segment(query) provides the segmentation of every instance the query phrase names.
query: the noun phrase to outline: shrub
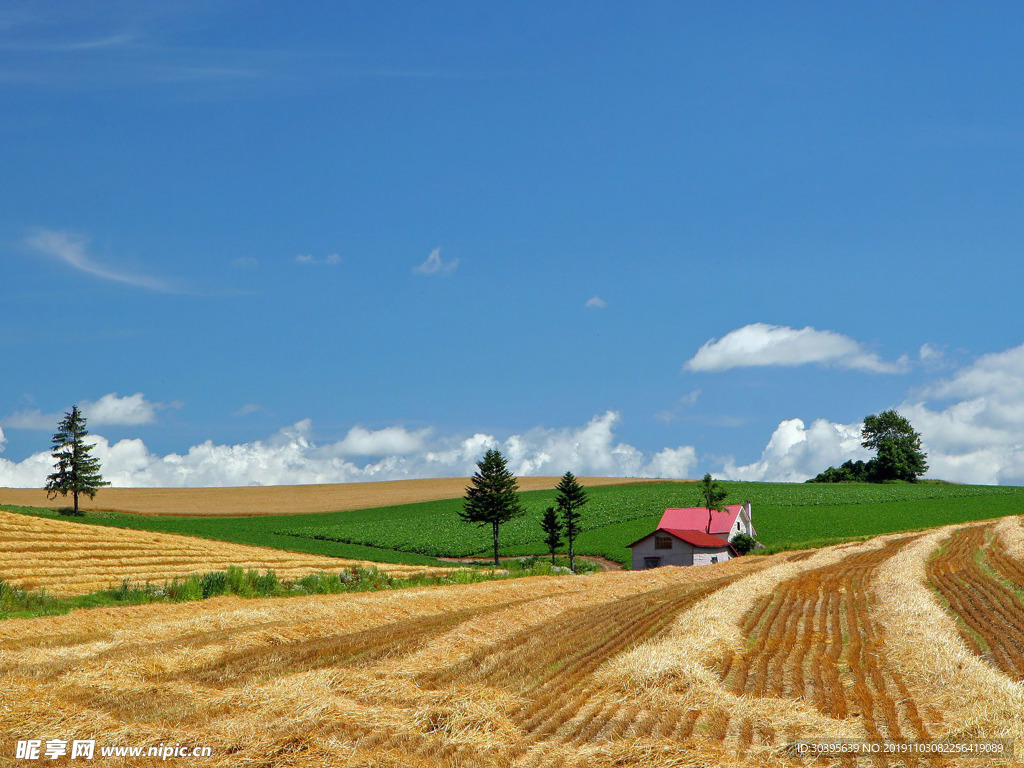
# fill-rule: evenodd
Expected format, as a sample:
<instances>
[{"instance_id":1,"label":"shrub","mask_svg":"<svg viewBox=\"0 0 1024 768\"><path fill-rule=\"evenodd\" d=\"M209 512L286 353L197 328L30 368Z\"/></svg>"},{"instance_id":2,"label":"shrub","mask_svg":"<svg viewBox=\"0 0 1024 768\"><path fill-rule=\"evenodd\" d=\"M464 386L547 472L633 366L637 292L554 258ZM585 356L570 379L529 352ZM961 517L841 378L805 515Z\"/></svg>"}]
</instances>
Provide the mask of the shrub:
<instances>
[{"instance_id":1,"label":"shrub","mask_svg":"<svg viewBox=\"0 0 1024 768\"><path fill-rule=\"evenodd\" d=\"M741 533L732 538L729 542L740 556L747 554L758 546L758 542L747 534Z\"/></svg>"}]
</instances>

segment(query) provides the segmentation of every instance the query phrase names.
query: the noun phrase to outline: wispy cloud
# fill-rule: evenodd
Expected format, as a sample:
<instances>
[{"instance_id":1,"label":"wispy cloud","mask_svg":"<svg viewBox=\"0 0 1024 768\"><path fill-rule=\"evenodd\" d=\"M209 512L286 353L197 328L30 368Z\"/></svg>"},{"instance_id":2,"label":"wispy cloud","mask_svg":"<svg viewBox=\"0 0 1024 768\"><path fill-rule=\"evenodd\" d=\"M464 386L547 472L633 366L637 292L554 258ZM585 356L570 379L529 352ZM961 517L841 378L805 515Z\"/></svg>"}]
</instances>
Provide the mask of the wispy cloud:
<instances>
[{"instance_id":1,"label":"wispy cloud","mask_svg":"<svg viewBox=\"0 0 1024 768\"><path fill-rule=\"evenodd\" d=\"M170 408L181 408L183 404L179 401L168 403L148 401L142 392L122 397L115 393L108 393L95 401L83 400L77 404L90 426L135 426L156 423L158 411ZM37 409L16 412L7 417L0 419L0 423L9 428L22 429L53 429L63 417L63 413L45 413Z\"/></svg>"},{"instance_id":2,"label":"wispy cloud","mask_svg":"<svg viewBox=\"0 0 1024 768\"><path fill-rule=\"evenodd\" d=\"M606 301L599 296L594 296L586 301L584 306L588 308L601 309L605 309L608 305Z\"/></svg>"},{"instance_id":3,"label":"wispy cloud","mask_svg":"<svg viewBox=\"0 0 1024 768\"><path fill-rule=\"evenodd\" d=\"M719 372L741 367L770 366L795 366L809 364L817 364L876 373L905 373L910 365L906 356L892 362L884 361L858 341L837 332L806 327L801 329L760 323L754 323L735 330L720 339L711 339L700 348L694 357L685 363L684 369L696 372Z\"/></svg>"},{"instance_id":4,"label":"wispy cloud","mask_svg":"<svg viewBox=\"0 0 1024 768\"><path fill-rule=\"evenodd\" d=\"M89 241L83 236L63 231L41 229L36 231L26 239L25 243L38 252L58 259L70 266L99 278L163 293L184 293L182 289L163 279L123 272L97 263L88 255L86 248Z\"/></svg>"},{"instance_id":5,"label":"wispy cloud","mask_svg":"<svg viewBox=\"0 0 1024 768\"><path fill-rule=\"evenodd\" d=\"M299 263L309 265L336 265L341 263L342 259L336 252L319 259L309 254L299 254L295 260Z\"/></svg>"},{"instance_id":6,"label":"wispy cloud","mask_svg":"<svg viewBox=\"0 0 1024 768\"><path fill-rule=\"evenodd\" d=\"M446 274L451 272L456 269L459 263L459 259L454 259L448 262L442 260L440 254L442 250L438 247L433 250L424 262L413 269L414 273L427 275L442 274Z\"/></svg>"}]
</instances>

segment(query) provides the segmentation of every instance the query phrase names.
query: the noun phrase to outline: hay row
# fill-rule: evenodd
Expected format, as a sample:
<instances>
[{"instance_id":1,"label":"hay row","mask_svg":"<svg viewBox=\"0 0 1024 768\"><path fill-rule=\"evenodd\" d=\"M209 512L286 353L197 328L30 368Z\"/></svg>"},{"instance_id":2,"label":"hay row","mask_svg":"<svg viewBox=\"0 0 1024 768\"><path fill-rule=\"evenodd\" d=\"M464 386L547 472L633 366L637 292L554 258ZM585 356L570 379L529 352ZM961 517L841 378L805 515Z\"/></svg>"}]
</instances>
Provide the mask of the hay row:
<instances>
[{"instance_id":1,"label":"hay row","mask_svg":"<svg viewBox=\"0 0 1024 768\"><path fill-rule=\"evenodd\" d=\"M870 608L877 622L887 629L888 659L924 700L926 712L942 713L942 727L935 738L972 740L996 738L1011 739L1024 744L1024 721L1019 717L1024 708L1024 689L977 656L965 642L953 619L928 585L929 558L956 528L948 527L922 537L879 567L872 585L876 599ZM1004 765L1004 761L990 760L989 765Z\"/></svg>"},{"instance_id":2,"label":"hay row","mask_svg":"<svg viewBox=\"0 0 1024 768\"><path fill-rule=\"evenodd\" d=\"M223 570L232 565L261 571L274 570L280 577L292 579L312 573L358 567L375 567L394 576L445 574L449 569L406 565L388 565L283 551L175 535L95 526L8 513L0 511L0 578L25 588L47 588L52 594L60 596L83 594L120 583L126 578L135 583L161 583L168 579L209 571Z\"/></svg>"},{"instance_id":3,"label":"hay row","mask_svg":"<svg viewBox=\"0 0 1024 768\"><path fill-rule=\"evenodd\" d=\"M945 543L944 550L928 563L928 577L962 622L962 637L980 655L988 659L1009 676L1018 680L1024 680L1024 607L1013 591L983 571L976 558L993 532L993 525L966 527L954 532ZM1001 561L1006 568L1010 568L1014 562L1004 556Z\"/></svg>"}]
</instances>

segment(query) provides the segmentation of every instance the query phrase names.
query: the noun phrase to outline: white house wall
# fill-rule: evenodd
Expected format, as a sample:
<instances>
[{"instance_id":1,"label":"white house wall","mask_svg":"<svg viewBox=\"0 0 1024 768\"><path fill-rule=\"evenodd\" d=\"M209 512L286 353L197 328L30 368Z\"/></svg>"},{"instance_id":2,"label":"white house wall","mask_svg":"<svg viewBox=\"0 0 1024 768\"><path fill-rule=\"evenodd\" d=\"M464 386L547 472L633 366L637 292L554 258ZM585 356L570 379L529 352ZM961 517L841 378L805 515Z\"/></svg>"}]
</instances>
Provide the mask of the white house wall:
<instances>
[{"instance_id":1,"label":"white house wall","mask_svg":"<svg viewBox=\"0 0 1024 768\"><path fill-rule=\"evenodd\" d=\"M632 548L632 570L645 570L644 560L648 557L661 557L659 567L670 565L678 566L707 565L712 564L712 557L717 557L717 562L724 562L732 557L729 547L724 545L720 548L712 548L696 547L686 542L671 536L672 549L655 549L655 534L653 533L635 544Z\"/></svg>"}]
</instances>

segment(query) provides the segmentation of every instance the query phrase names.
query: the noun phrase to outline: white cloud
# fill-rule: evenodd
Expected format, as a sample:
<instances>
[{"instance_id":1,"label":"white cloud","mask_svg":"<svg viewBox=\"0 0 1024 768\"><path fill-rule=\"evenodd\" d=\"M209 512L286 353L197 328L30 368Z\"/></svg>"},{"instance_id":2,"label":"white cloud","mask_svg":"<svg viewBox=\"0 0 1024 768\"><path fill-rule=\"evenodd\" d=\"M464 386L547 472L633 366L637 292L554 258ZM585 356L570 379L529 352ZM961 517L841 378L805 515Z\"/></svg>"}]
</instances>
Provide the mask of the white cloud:
<instances>
[{"instance_id":1,"label":"white cloud","mask_svg":"<svg viewBox=\"0 0 1024 768\"><path fill-rule=\"evenodd\" d=\"M298 263L313 265L336 265L341 263L341 258L339 254L336 253L327 255L320 260L309 254L301 254L295 257Z\"/></svg>"},{"instance_id":2,"label":"white cloud","mask_svg":"<svg viewBox=\"0 0 1024 768\"><path fill-rule=\"evenodd\" d=\"M1006 351L984 355L946 379L929 386L896 407L921 435L929 466L927 476L962 483L1024 485L1024 387L1024 344ZM829 466L836 466L847 460L869 459L872 453L860 447L859 424L836 424L820 418L807 429L801 419L790 419L780 423L758 461L740 466L730 459L725 464L723 475L728 478L750 480L801 481L813 476Z\"/></svg>"},{"instance_id":3,"label":"white cloud","mask_svg":"<svg viewBox=\"0 0 1024 768\"><path fill-rule=\"evenodd\" d=\"M599 296L594 296L586 301L584 306L588 308L603 309L608 307L607 302Z\"/></svg>"},{"instance_id":4,"label":"white cloud","mask_svg":"<svg viewBox=\"0 0 1024 768\"><path fill-rule=\"evenodd\" d=\"M854 339L833 331L815 329L809 326L802 329L759 323L754 323L732 331L720 339L711 339L702 346L693 358L683 365L686 370L698 372L718 372L740 367L765 366L794 366L814 363L877 373L900 373L906 371L908 362L905 356L894 362L885 362Z\"/></svg>"},{"instance_id":5,"label":"white cloud","mask_svg":"<svg viewBox=\"0 0 1024 768\"><path fill-rule=\"evenodd\" d=\"M40 252L56 258L77 269L101 278L164 293L176 293L180 291L165 280L115 271L96 263L86 252L87 239L82 236L62 231L39 229L25 241L27 245Z\"/></svg>"},{"instance_id":6,"label":"white cloud","mask_svg":"<svg viewBox=\"0 0 1024 768\"><path fill-rule=\"evenodd\" d=\"M1024 400L1020 397L1024 389L1024 344L1006 351L984 355L946 379L923 390L916 399L904 402L898 409L921 434L930 467L929 476L960 482L1004 484L1024 484Z\"/></svg>"},{"instance_id":7,"label":"white cloud","mask_svg":"<svg viewBox=\"0 0 1024 768\"><path fill-rule=\"evenodd\" d=\"M731 459L726 462L721 475L726 479L753 481L803 482L830 466L836 466L850 459L869 459L872 454L861 446L861 424L836 424L823 419L816 419L808 429L802 419L796 418L781 422L772 435L759 460L750 464L738 466Z\"/></svg>"},{"instance_id":8,"label":"white cloud","mask_svg":"<svg viewBox=\"0 0 1024 768\"><path fill-rule=\"evenodd\" d=\"M487 448L501 449L516 475L546 474L559 475L569 470L582 475L688 477L697 457L692 446L671 447L649 456L629 444L616 441L613 430L621 418L614 410L595 416L583 427L553 429L540 427L502 439L486 434L432 438L429 429L410 431L396 426L374 431L354 426L341 441L320 446L311 439L312 421L303 420L262 441L223 446L207 441L182 454L154 455L139 438L110 443L102 436L92 435L104 477L118 487L178 487L320 483L471 475ZM53 461L44 451L17 463L0 458L0 486L41 487ZM369 461L354 461L353 456L372 456Z\"/></svg>"},{"instance_id":9,"label":"white cloud","mask_svg":"<svg viewBox=\"0 0 1024 768\"><path fill-rule=\"evenodd\" d=\"M114 393L108 393L96 401L83 400L77 404L87 421L88 428L99 426L131 426L155 423L158 410L170 407L179 408L183 405L179 401L168 404L148 401L142 393L121 397ZM44 413L37 409L13 413L0 421L9 428L26 429L54 429L64 417L64 413Z\"/></svg>"},{"instance_id":10,"label":"white cloud","mask_svg":"<svg viewBox=\"0 0 1024 768\"><path fill-rule=\"evenodd\" d=\"M340 455L379 456L391 454L406 455L423 449L429 429L424 429L414 432L410 432L400 427L389 427L375 431L371 431L359 426L354 426L349 431L345 438L331 447Z\"/></svg>"},{"instance_id":11,"label":"white cloud","mask_svg":"<svg viewBox=\"0 0 1024 768\"><path fill-rule=\"evenodd\" d=\"M116 393L108 393L96 401L80 401L79 406L90 426L116 425L127 426L155 423L157 414L157 410L168 406L164 404L147 401L142 392L120 398Z\"/></svg>"},{"instance_id":12,"label":"white cloud","mask_svg":"<svg viewBox=\"0 0 1024 768\"><path fill-rule=\"evenodd\" d=\"M456 259L448 262L443 262L440 256L441 249L438 247L433 250L424 262L414 268L413 273L429 275L451 273L458 265L460 260Z\"/></svg>"}]
</instances>

